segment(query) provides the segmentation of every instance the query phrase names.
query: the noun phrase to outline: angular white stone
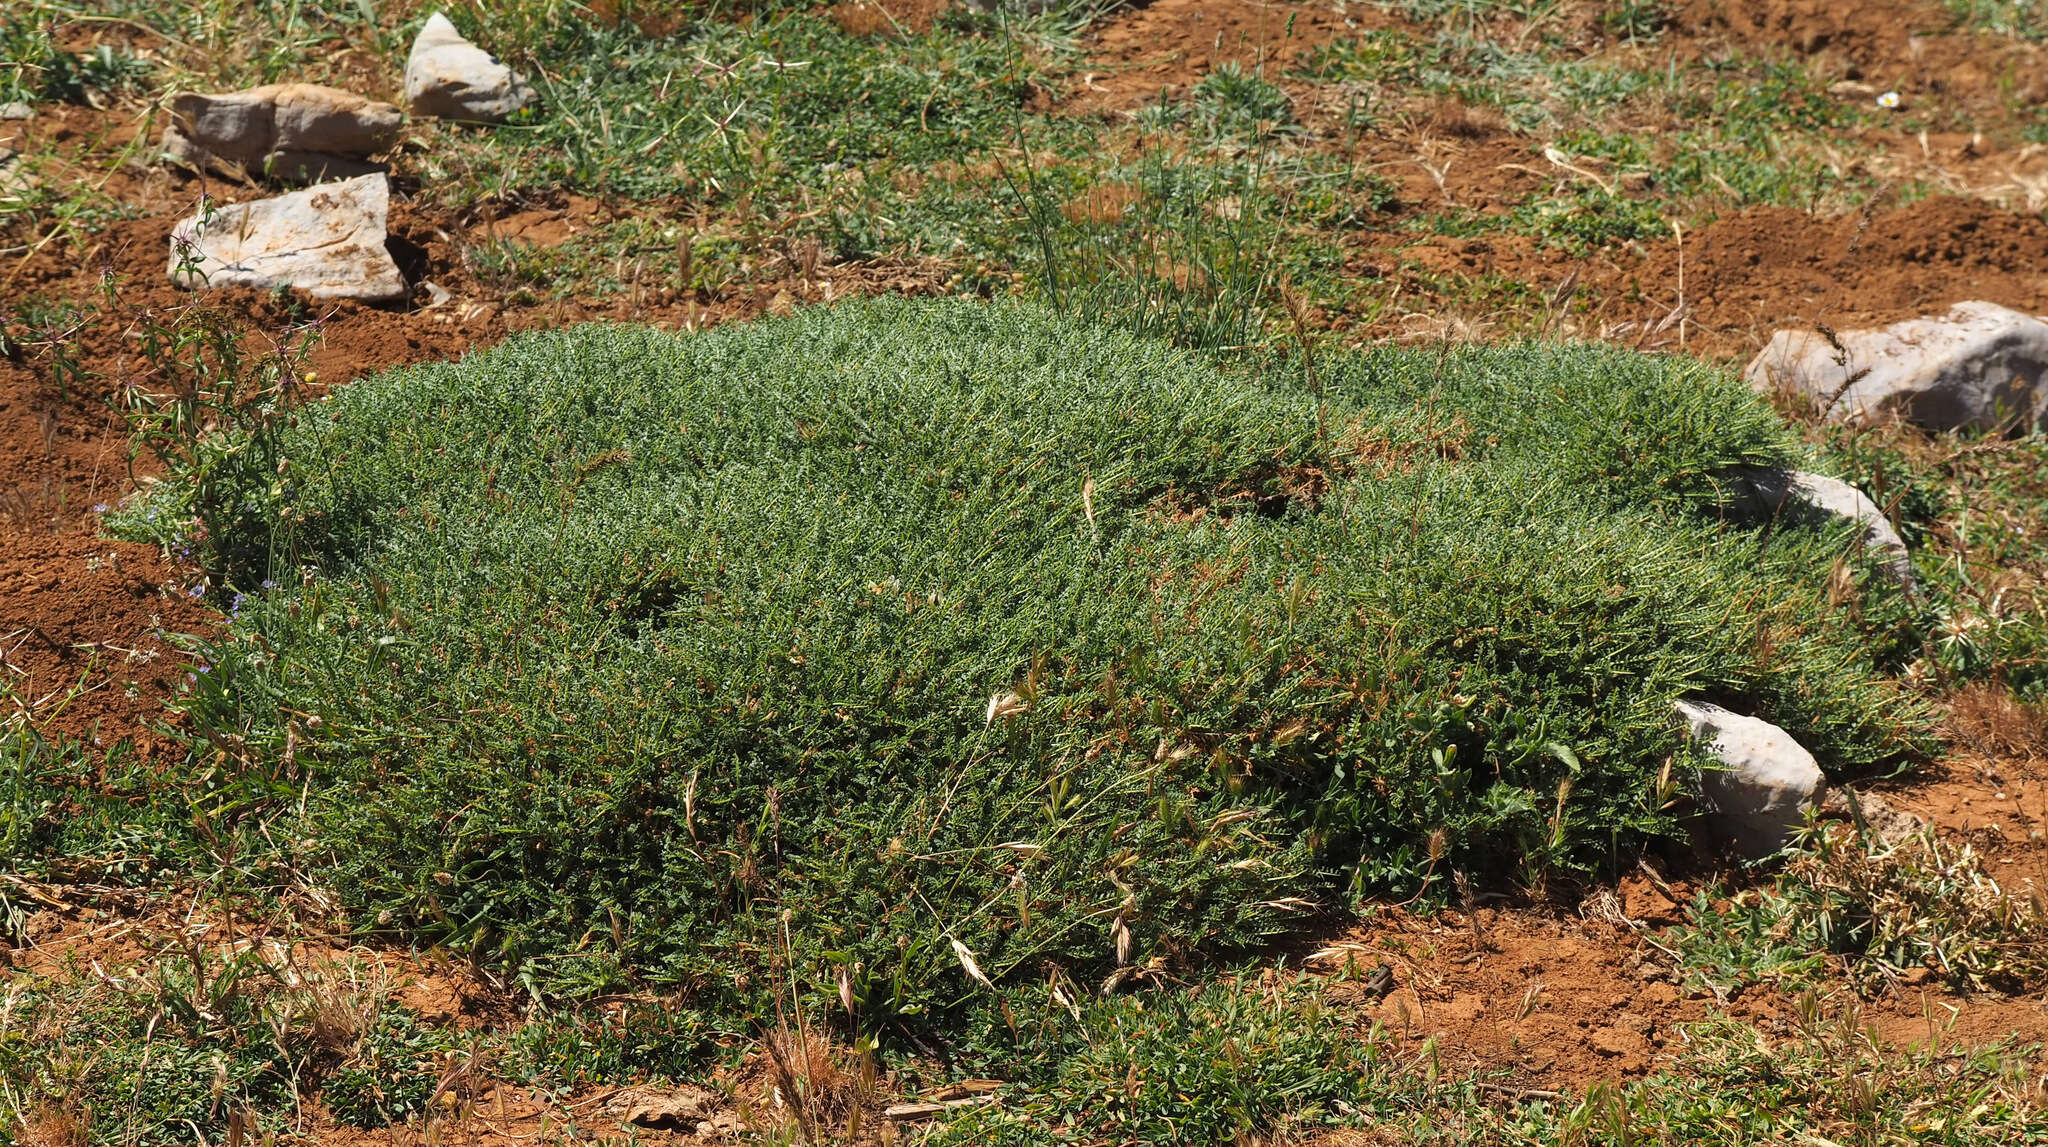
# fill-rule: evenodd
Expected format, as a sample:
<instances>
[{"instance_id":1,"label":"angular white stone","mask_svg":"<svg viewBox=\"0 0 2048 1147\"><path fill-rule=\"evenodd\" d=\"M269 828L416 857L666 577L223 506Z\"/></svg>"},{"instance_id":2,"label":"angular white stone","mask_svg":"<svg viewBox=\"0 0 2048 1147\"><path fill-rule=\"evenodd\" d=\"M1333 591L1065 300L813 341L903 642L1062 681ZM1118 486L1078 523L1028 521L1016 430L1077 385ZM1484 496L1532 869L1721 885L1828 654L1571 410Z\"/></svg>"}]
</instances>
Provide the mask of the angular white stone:
<instances>
[{"instance_id":1,"label":"angular white stone","mask_svg":"<svg viewBox=\"0 0 2048 1147\"><path fill-rule=\"evenodd\" d=\"M18 154L5 148L0 148L0 202L15 201L24 197L36 187L38 180L27 171Z\"/></svg>"},{"instance_id":2,"label":"angular white stone","mask_svg":"<svg viewBox=\"0 0 2048 1147\"><path fill-rule=\"evenodd\" d=\"M1806 472L1760 467L1742 467L1726 472L1737 486L1738 510L1747 517L1792 516L1809 519L1832 516L1862 527L1863 544L1877 552L1880 569L1894 582L1909 589L1915 586L1908 547L1879 507L1859 489L1840 480Z\"/></svg>"},{"instance_id":3,"label":"angular white stone","mask_svg":"<svg viewBox=\"0 0 2048 1147\"><path fill-rule=\"evenodd\" d=\"M1712 831L1746 859L1759 859L1778 851L1825 793L1826 781L1813 756L1781 727L1704 702L1677 701L1674 707L1692 739L1725 768L1703 773L1701 787Z\"/></svg>"},{"instance_id":4,"label":"angular white stone","mask_svg":"<svg viewBox=\"0 0 2048 1147\"><path fill-rule=\"evenodd\" d=\"M304 290L316 297L340 297L382 301L404 298L408 288L386 245L389 196L387 177L375 174L335 183L322 184L273 198L223 207L180 221L172 231L170 273L173 283L196 287L289 287Z\"/></svg>"},{"instance_id":5,"label":"angular white stone","mask_svg":"<svg viewBox=\"0 0 2048 1147\"><path fill-rule=\"evenodd\" d=\"M308 84L278 84L224 94L180 93L172 98L162 148L170 158L193 167L302 182L354 177L380 169L365 158L396 145L403 118L399 108L334 88Z\"/></svg>"},{"instance_id":6,"label":"angular white stone","mask_svg":"<svg viewBox=\"0 0 2048 1147\"><path fill-rule=\"evenodd\" d=\"M16 101L0 104L0 120L14 121L31 119L34 115L33 108L25 102Z\"/></svg>"},{"instance_id":7,"label":"angular white stone","mask_svg":"<svg viewBox=\"0 0 2048 1147\"><path fill-rule=\"evenodd\" d=\"M470 121L500 122L531 103L535 94L523 78L463 37L441 13L432 14L414 41L405 70L405 94L410 111L415 115Z\"/></svg>"},{"instance_id":8,"label":"angular white stone","mask_svg":"<svg viewBox=\"0 0 2048 1147\"><path fill-rule=\"evenodd\" d=\"M1834 343L1816 331L1778 331L1744 370L1744 378L1760 390L1784 390L1807 398L1829 421L1864 422L1896 416L1932 429L2031 429L2048 416L2048 322L1985 301L1956 303L1944 317L1909 320L1883 329L1839 332Z\"/></svg>"}]
</instances>

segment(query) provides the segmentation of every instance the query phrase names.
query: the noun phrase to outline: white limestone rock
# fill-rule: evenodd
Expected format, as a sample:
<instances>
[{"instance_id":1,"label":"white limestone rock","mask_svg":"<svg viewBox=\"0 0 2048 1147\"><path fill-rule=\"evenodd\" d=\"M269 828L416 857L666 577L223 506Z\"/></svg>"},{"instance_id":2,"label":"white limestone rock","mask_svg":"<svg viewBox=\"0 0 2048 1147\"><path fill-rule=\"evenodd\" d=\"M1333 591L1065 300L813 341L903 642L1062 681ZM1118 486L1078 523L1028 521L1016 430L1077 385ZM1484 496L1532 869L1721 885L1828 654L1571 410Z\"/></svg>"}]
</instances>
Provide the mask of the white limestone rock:
<instances>
[{"instance_id":1,"label":"white limestone rock","mask_svg":"<svg viewBox=\"0 0 2048 1147\"><path fill-rule=\"evenodd\" d=\"M38 185L38 181L28 170L20 155L6 148L0 148L0 203L23 200Z\"/></svg>"},{"instance_id":2,"label":"white limestone rock","mask_svg":"<svg viewBox=\"0 0 2048 1147\"><path fill-rule=\"evenodd\" d=\"M2048 417L2048 322L1986 301L1956 303L1944 317L1909 320L1883 329L1839 332L1833 339L1817 331L1778 331L1746 368L1743 377L1759 390L1785 390L1805 398L1828 420L1849 423L1870 422L1897 416L1931 429L2034 429Z\"/></svg>"},{"instance_id":3,"label":"white limestone rock","mask_svg":"<svg viewBox=\"0 0 2048 1147\"><path fill-rule=\"evenodd\" d=\"M173 97L162 147L168 158L191 167L248 177L269 177L291 182L311 182L359 176L382 170L367 157L391 149L398 140L403 115L397 107L333 88L309 84L277 84L225 94L181 93Z\"/></svg>"},{"instance_id":4,"label":"white limestone rock","mask_svg":"<svg viewBox=\"0 0 2048 1147\"><path fill-rule=\"evenodd\" d=\"M463 37L441 13L432 14L414 41L405 70L405 95L411 114L463 121L500 122L532 103L535 93L523 78L489 54Z\"/></svg>"},{"instance_id":5,"label":"white limestone rock","mask_svg":"<svg viewBox=\"0 0 2048 1147\"><path fill-rule=\"evenodd\" d=\"M287 287L306 291L314 297L390 301L406 297L407 285L386 245L389 201L388 179L381 173L334 183L322 184L276 197L214 209L178 222L171 237L170 277L175 284L193 287Z\"/></svg>"},{"instance_id":6,"label":"white limestone rock","mask_svg":"<svg viewBox=\"0 0 2048 1147\"><path fill-rule=\"evenodd\" d=\"M1735 502L1728 508L1744 517L1758 519L1785 517L1807 520L1839 519L1860 527L1865 546L1873 551L1881 571L1894 582L1911 591L1915 584L1908 546L1875 502L1857 488L1841 480L1807 472L1763 467L1738 467L1724 473Z\"/></svg>"},{"instance_id":7,"label":"white limestone rock","mask_svg":"<svg viewBox=\"0 0 2048 1147\"><path fill-rule=\"evenodd\" d=\"M1779 851L1825 794L1826 781L1813 756L1786 731L1770 723L1703 702L1678 701L1674 707L1692 739L1724 768L1702 773L1701 792L1713 834L1746 859L1760 859Z\"/></svg>"}]
</instances>

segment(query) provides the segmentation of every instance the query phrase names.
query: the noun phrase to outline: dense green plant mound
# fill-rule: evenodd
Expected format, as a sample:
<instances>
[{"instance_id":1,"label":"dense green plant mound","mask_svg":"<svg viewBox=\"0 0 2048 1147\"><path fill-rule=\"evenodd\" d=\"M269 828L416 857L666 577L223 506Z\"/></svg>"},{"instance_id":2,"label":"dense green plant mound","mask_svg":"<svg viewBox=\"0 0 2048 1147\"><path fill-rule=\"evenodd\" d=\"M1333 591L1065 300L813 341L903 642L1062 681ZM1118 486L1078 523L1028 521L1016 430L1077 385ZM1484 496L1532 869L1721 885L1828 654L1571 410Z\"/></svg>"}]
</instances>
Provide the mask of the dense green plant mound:
<instances>
[{"instance_id":1,"label":"dense green plant mound","mask_svg":"<svg viewBox=\"0 0 2048 1147\"><path fill-rule=\"evenodd\" d=\"M284 839L313 880L336 887L357 919L517 967L537 990L592 991L630 980L687 988L710 1014L734 1014L788 976L827 999L844 989L868 1018L949 1008L976 990L971 977L1101 976L1118 962L1250 943L1352 893L1443 888L1454 867L1537 883L1674 828L1668 797L1691 769L1667 712L1678 694L1713 694L1792 726L1832 767L1863 768L1912 751L1916 719L1877 671L1863 632L1886 607L1829 575L1857 546L1848 533L1738 530L1709 515L1714 467L1785 457L1791 442L1745 390L1694 364L1587 347L1377 353L1323 364L1321 387L1224 371L1205 358L1022 307L877 301L691 337L599 326L520 337L486 354L361 381L265 431L283 460L203 542L216 560L269 552L269 567L219 570L248 597L187 701L199 758L225 786L217 808L306 810ZM178 517L174 486L150 510Z\"/></svg>"}]
</instances>

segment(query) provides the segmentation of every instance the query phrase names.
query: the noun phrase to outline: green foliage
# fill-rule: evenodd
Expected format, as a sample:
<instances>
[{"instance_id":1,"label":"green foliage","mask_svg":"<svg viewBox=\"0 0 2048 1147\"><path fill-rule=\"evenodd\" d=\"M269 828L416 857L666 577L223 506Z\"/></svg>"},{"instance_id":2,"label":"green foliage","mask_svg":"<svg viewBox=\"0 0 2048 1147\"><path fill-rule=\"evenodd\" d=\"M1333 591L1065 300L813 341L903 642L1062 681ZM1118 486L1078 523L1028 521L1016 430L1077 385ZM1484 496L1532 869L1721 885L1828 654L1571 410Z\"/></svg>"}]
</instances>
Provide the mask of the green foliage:
<instances>
[{"instance_id":1,"label":"green foliage","mask_svg":"<svg viewBox=\"0 0 2048 1147\"><path fill-rule=\"evenodd\" d=\"M33 18L41 13L32 9L0 18L0 103L57 101L83 103L136 90L150 74L151 66L147 61L104 44L82 55L61 49L55 44L50 23Z\"/></svg>"},{"instance_id":2,"label":"green foliage","mask_svg":"<svg viewBox=\"0 0 2048 1147\"><path fill-rule=\"evenodd\" d=\"M1377 1033L1353 1031L1340 1013L1323 1004L1309 983L1265 989L1224 981L1201 987L1081 1003L1076 1018L1050 1004L1027 1020L1031 1030L1003 1065L1017 1085L1000 1104L953 1119L928 1141L935 1144L1046 1145L1075 1141L1143 1144L1248 1142L1357 1123L1364 1112L1384 1113L1408 1100L1418 1081L1404 1073Z\"/></svg>"},{"instance_id":3,"label":"green foliage","mask_svg":"<svg viewBox=\"0 0 2048 1147\"><path fill-rule=\"evenodd\" d=\"M41 976L25 983L0 1021L0 1076L12 1084L0 1092L0 1115L11 1125L46 1100L63 1106L76 1122L90 1122L93 1142L153 1145L220 1142L235 1111L275 1118L290 1110L296 1075L314 1050L309 1031L272 1006L279 985L270 969L252 950L226 959L195 949L163 953L152 965L110 982L81 968L64 977Z\"/></svg>"},{"instance_id":4,"label":"green foliage","mask_svg":"<svg viewBox=\"0 0 2048 1147\"><path fill-rule=\"evenodd\" d=\"M839 977L870 1021L943 1013L970 997L955 940L995 979L1102 967L1126 928L1139 958L1248 945L1348 889L1416 892L1452 865L1541 879L1588 870L1613 847L1674 830L1654 777L1679 746L1667 707L1681 693L1723 696L1792 726L1835 768L1865 768L1913 751L1919 714L1872 670L1824 587L1846 535L1728 531L1703 516L1717 466L1780 457L1790 443L1746 390L1694 366L1593 348L1378 354L1329 364L1322 400L1297 382L1222 374L1212 362L1024 308L877 302L692 338L596 327L518 339L490 353L346 387L282 425L277 517L247 528L305 563L304 575L251 598L186 701L194 732L234 730L240 752L218 779L282 806L302 785L277 770L287 737L314 778L301 838L358 917L513 968L534 990L586 994L635 980L688 987L708 1015L757 1015L786 913L794 948L774 962L826 995ZM208 535L209 562L246 592L271 568L247 537ZM192 485L172 482L148 508L181 519Z\"/></svg>"},{"instance_id":5,"label":"green foliage","mask_svg":"<svg viewBox=\"0 0 2048 1147\"><path fill-rule=\"evenodd\" d=\"M1247 72L1234 61L1225 61L1196 83L1193 93L1196 105L1219 134L1256 139L1268 136L1290 124L1289 102L1285 92L1256 73Z\"/></svg>"},{"instance_id":6,"label":"green foliage","mask_svg":"<svg viewBox=\"0 0 2048 1147\"><path fill-rule=\"evenodd\" d=\"M713 1038L719 1034L700 1011L667 1000L629 1001L622 1007L591 1012L565 1010L539 1014L506 1037L497 1066L499 1072L528 1083L554 1087L575 1087L640 1076L681 1077L700 1068L719 1049Z\"/></svg>"},{"instance_id":7,"label":"green foliage","mask_svg":"<svg viewBox=\"0 0 2048 1147\"><path fill-rule=\"evenodd\" d=\"M444 1056L455 1048L453 1031L424 1025L414 1014L398 1008L382 1007L371 1025L359 1038L352 1054L326 1081L320 1094L331 1112L343 1124L366 1129L401 1121L425 1111L435 1096L444 1073Z\"/></svg>"},{"instance_id":8,"label":"green foliage","mask_svg":"<svg viewBox=\"0 0 2048 1147\"><path fill-rule=\"evenodd\" d=\"M1669 0L1615 0L1600 6L1598 17L1599 27L1616 37L1633 41L1641 41L1655 39L1670 21L1672 15Z\"/></svg>"},{"instance_id":9,"label":"green foliage","mask_svg":"<svg viewBox=\"0 0 2048 1147\"><path fill-rule=\"evenodd\" d=\"M1986 875L1969 844L1944 844L1929 831L1891 843L1825 825L1812 831L1784 869L1768 886L1738 895L1717 912L1706 895L1694 907L1694 926L1679 937L1678 946L1696 977L1723 988L1765 979L1785 979L1795 986L1807 985L1827 954L1842 958L1853 982L1873 993L1911 969L1922 969L1962 989L2025 992L2048 981L2048 913L2038 902L2011 896Z\"/></svg>"},{"instance_id":10,"label":"green foliage","mask_svg":"<svg viewBox=\"0 0 2048 1147\"><path fill-rule=\"evenodd\" d=\"M2035 40L2048 37L2048 5L2041 0L1944 0L1945 6L1958 27L1965 30Z\"/></svg>"},{"instance_id":11,"label":"green foliage","mask_svg":"<svg viewBox=\"0 0 2048 1147\"><path fill-rule=\"evenodd\" d=\"M1802 1001L1795 1037L1773 1041L1747 1025L1724 1021L1688 1026L1686 1053L1672 1068L1622 1086L1594 1084L1579 1101L1529 1103L1485 1118L1455 1121L1443 1140L1549 1147L1615 1147L1660 1142L1736 1147L1762 1142L1909 1144L1929 1147L2037 1143L2048 1137L2048 1123L2027 1086L2032 1077L2027 1047L1993 1046L1972 1050L1948 1050L1939 1037L1910 1052L1882 1046L1852 1006L1837 1017L1824 1014L1810 996Z\"/></svg>"},{"instance_id":12,"label":"green foliage","mask_svg":"<svg viewBox=\"0 0 2048 1147\"><path fill-rule=\"evenodd\" d=\"M184 870L198 850L195 824L176 794L165 792L156 771L138 760L126 743L98 753L74 740L50 741L24 728L0 728L0 870L34 879L145 886ZM34 905L14 898L6 885L0 885L0 937L18 937L22 920Z\"/></svg>"}]
</instances>

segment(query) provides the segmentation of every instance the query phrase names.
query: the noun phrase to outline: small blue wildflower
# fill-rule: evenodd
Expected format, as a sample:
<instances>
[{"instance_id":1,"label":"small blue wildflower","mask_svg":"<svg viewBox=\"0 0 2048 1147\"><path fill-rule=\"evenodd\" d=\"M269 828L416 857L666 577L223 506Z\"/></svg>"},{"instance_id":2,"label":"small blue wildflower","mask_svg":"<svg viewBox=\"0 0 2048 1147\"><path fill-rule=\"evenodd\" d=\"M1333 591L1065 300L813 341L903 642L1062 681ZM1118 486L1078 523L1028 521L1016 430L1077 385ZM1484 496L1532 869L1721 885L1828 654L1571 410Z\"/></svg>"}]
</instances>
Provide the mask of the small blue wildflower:
<instances>
[{"instance_id":1,"label":"small blue wildflower","mask_svg":"<svg viewBox=\"0 0 2048 1147\"><path fill-rule=\"evenodd\" d=\"M260 583L260 588L265 591L274 590L277 586L277 581L266 579Z\"/></svg>"},{"instance_id":2,"label":"small blue wildflower","mask_svg":"<svg viewBox=\"0 0 2048 1147\"><path fill-rule=\"evenodd\" d=\"M104 503L97 503L92 508L94 513L103 514L109 509L108 504Z\"/></svg>"},{"instance_id":3,"label":"small blue wildflower","mask_svg":"<svg viewBox=\"0 0 2048 1147\"><path fill-rule=\"evenodd\" d=\"M241 608L247 600L247 595L239 592L234 595L230 604L229 613L230 617L238 617Z\"/></svg>"},{"instance_id":4,"label":"small blue wildflower","mask_svg":"<svg viewBox=\"0 0 2048 1147\"><path fill-rule=\"evenodd\" d=\"M195 601L200 599L204 596L205 588L203 585L196 585L189 588L187 592L188 597Z\"/></svg>"}]
</instances>

